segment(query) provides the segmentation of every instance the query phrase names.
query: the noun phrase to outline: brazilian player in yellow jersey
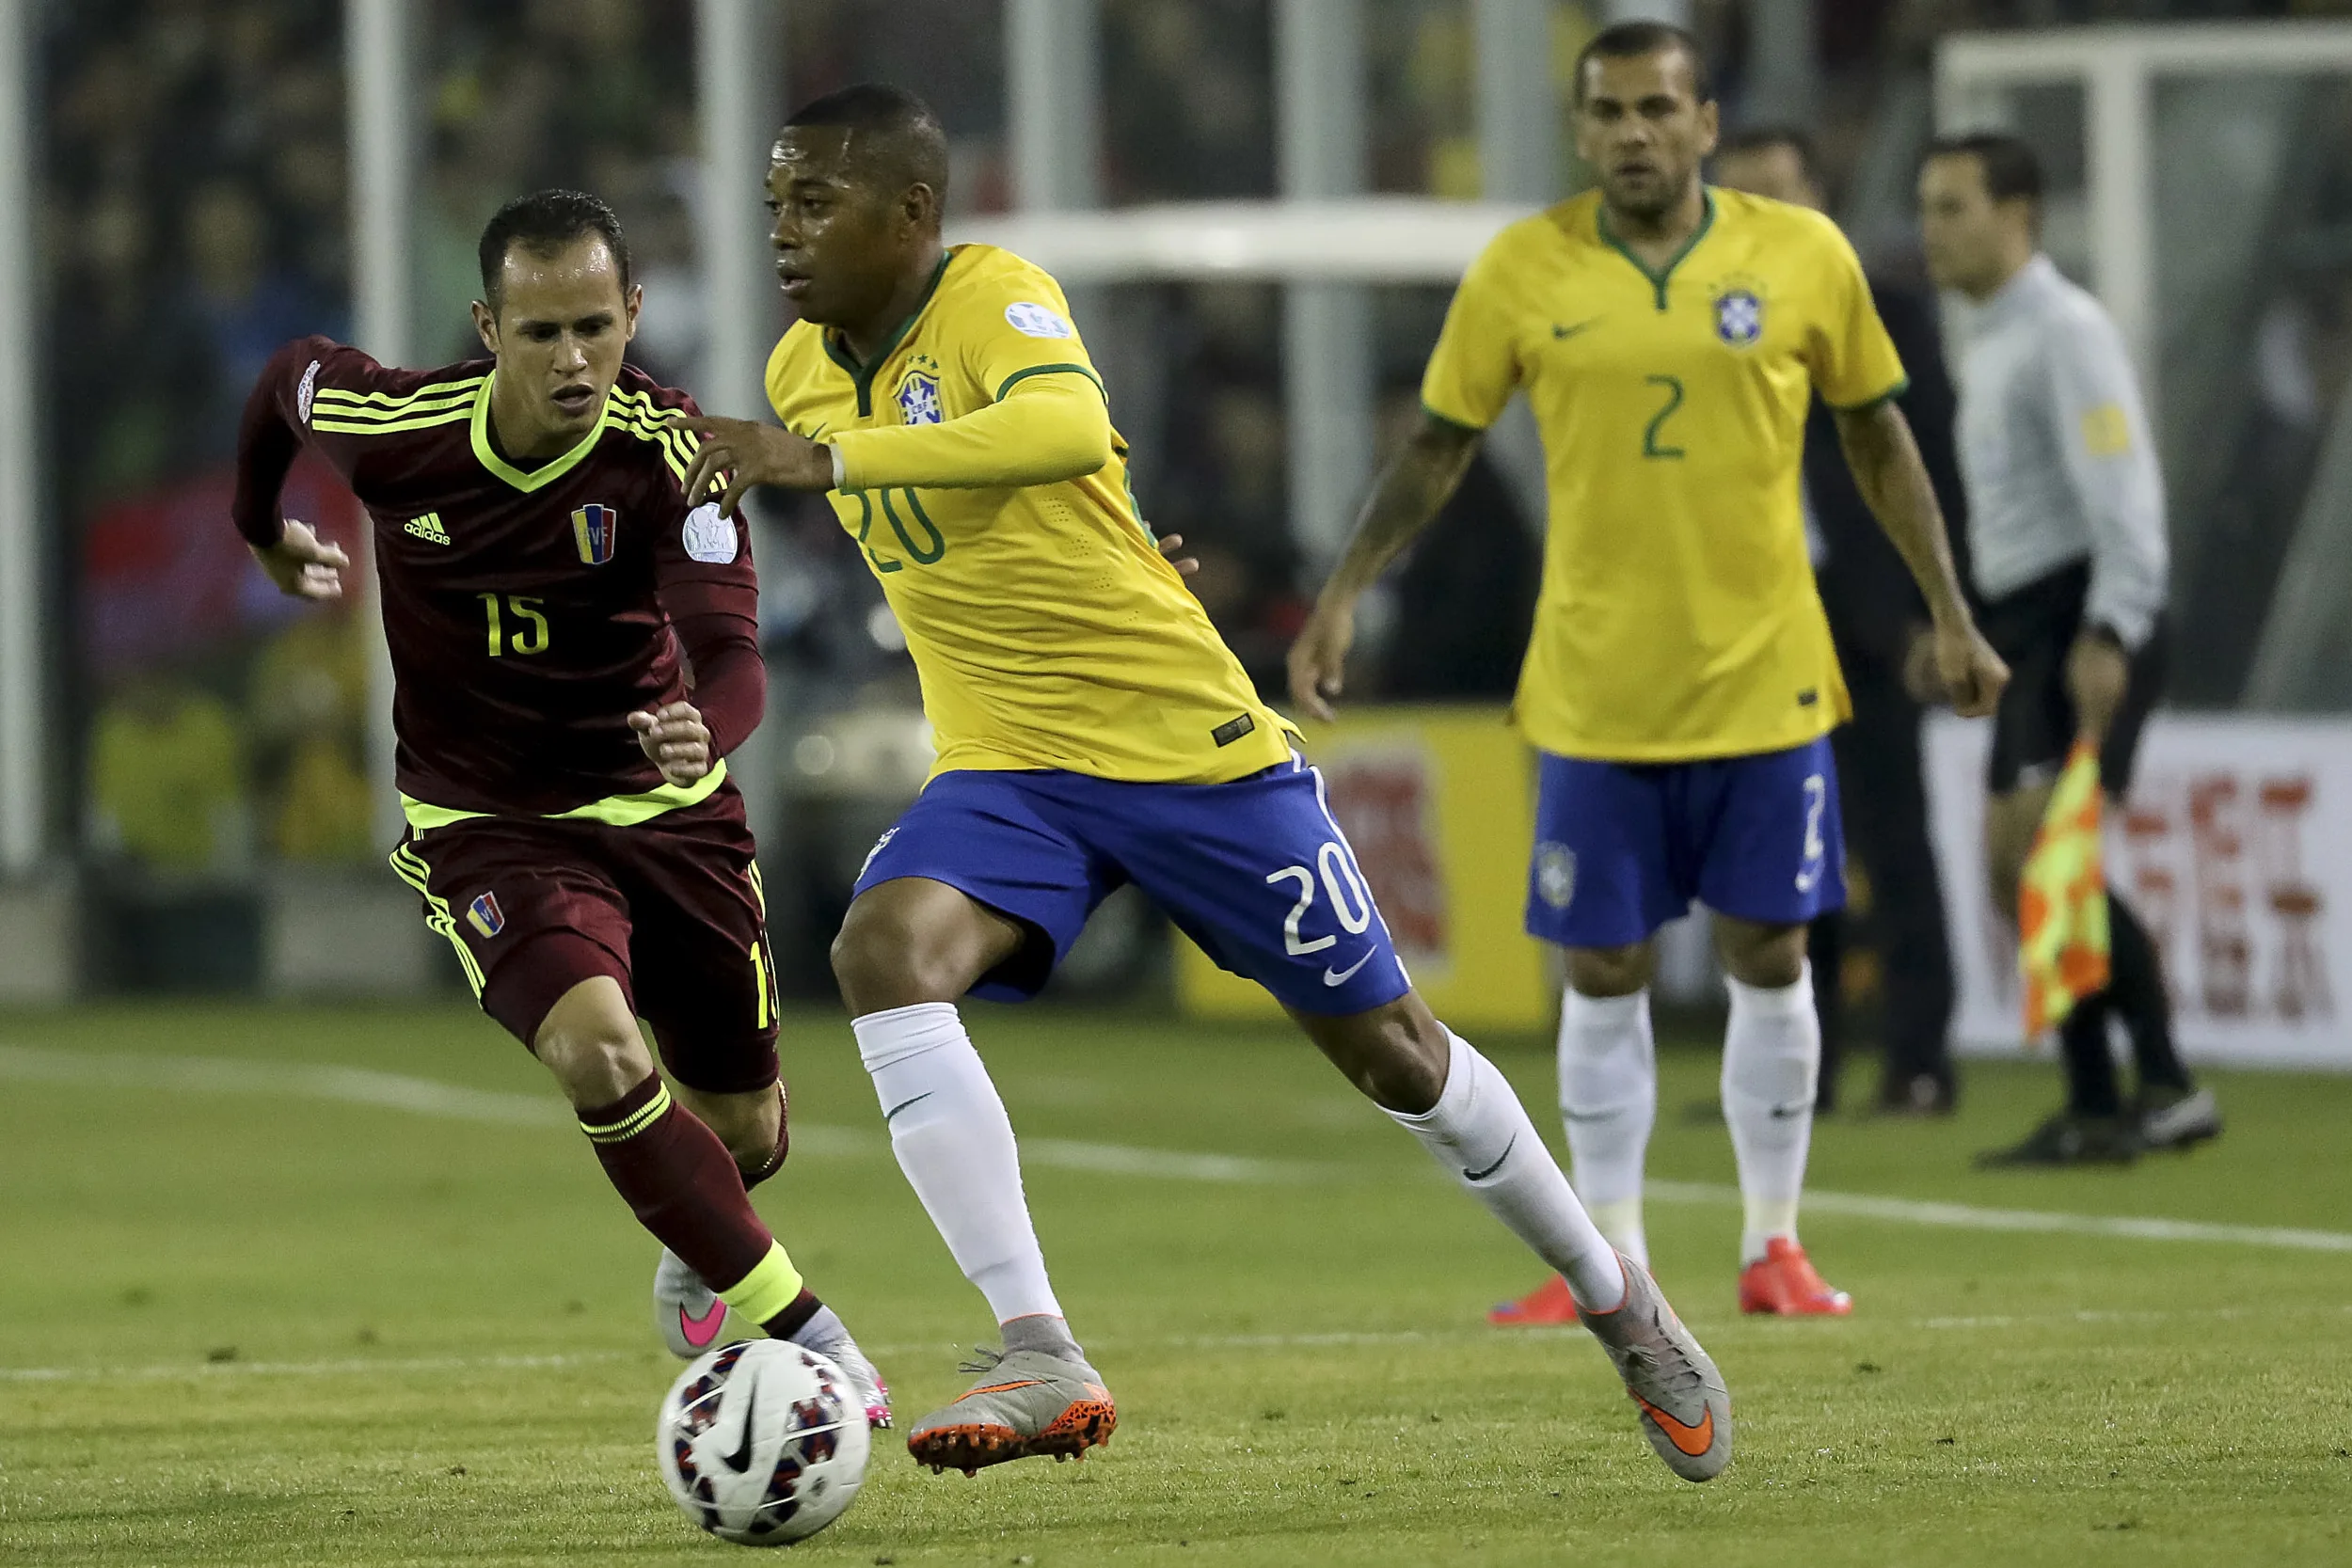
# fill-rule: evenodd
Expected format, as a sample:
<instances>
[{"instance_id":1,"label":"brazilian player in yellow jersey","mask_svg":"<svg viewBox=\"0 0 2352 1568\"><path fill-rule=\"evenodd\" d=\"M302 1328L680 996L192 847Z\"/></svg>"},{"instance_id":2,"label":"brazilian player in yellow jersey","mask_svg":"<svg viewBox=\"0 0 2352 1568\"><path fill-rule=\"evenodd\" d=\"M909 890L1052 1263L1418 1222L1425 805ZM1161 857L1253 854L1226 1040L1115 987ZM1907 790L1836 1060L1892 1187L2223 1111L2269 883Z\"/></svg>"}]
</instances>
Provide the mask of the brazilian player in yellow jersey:
<instances>
[{"instance_id":1,"label":"brazilian player in yellow jersey","mask_svg":"<svg viewBox=\"0 0 2352 1568\"><path fill-rule=\"evenodd\" d=\"M1600 187L1503 230L1463 278L1423 377L1424 424L1388 466L1290 658L1293 699L1316 718L1338 692L1357 599L1443 504L1486 429L1516 392L1528 396L1546 447L1549 519L1538 608L1515 705L1515 723L1539 752L1538 816L1527 901L1527 928L1568 952L1559 1046L1563 1102L1578 1192L1621 1251L1643 1259L1642 1169L1657 1096L1647 995L1656 929L1699 902L1709 908L1731 996L1721 1088L1745 1199L1740 1296L1745 1311L1844 1314L1851 1299L1821 1283L1795 1236L1821 1043L1804 959L1806 925L1844 897L1836 781L1826 733L1848 715L1847 698L1805 551L1801 468L1804 423L1816 394L1830 405L1859 487L1917 579L1932 613L1940 672L1963 712L1989 712L2007 673L1972 625L1926 472L1895 402L1904 376L1851 247L1830 221L1807 210L1704 185L1699 165L1714 146L1718 118L1696 41L1665 24L1629 22L1598 33L1576 63L1576 135ZM1569 1291L1555 1281L1491 1315L1499 1323L1561 1323L1574 1314Z\"/></svg>"},{"instance_id":2,"label":"brazilian player in yellow jersey","mask_svg":"<svg viewBox=\"0 0 2352 1568\"><path fill-rule=\"evenodd\" d=\"M1005 1338L967 1393L914 1425L908 1449L920 1463L966 1470L1030 1455L1071 1456L1111 1435L1117 1409L1061 1313L1025 1203L1013 1129L956 1006L966 993L1020 1001L1036 992L1104 895L1133 881L1218 962L1266 986L1325 1054L1576 1291L1661 1459L1686 1480L1708 1480L1729 1461L1732 1416L1721 1376L1641 1267L1623 1261L1590 1220L1502 1073L1435 1018L1410 985L1353 854L1284 721L1262 704L1136 512L1104 391L1056 281L1016 255L941 241L946 141L929 109L898 88L847 87L797 112L774 146L769 182L776 271L800 317L771 360L767 389L782 425L683 418L708 439L687 483L693 497L728 471L722 512L755 483L823 493L862 549L907 635L940 753L922 795L869 855L832 956L900 1165L961 1268L985 1296Z\"/></svg>"}]
</instances>

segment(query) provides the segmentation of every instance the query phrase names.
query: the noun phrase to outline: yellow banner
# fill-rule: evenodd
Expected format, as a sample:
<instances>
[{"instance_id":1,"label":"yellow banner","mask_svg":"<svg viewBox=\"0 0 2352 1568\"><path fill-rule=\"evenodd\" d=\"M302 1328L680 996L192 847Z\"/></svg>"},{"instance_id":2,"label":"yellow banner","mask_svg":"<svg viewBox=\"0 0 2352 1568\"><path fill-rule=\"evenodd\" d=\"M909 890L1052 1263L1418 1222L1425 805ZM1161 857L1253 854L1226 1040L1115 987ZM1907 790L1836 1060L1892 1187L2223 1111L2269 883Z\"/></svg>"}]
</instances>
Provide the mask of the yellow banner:
<instances>
[{"instance_id":1,"label":"yellow banner","mask_svg":"<svg viewBox=\"0 0 2352 1568\"><path fill-rule=\"evenodd\" d=\"M1554 986L1545 947L1521 930L1527 869L1533 835L1534 784L1533 753L1507 723L1503 707L1377 707L1350 713L1337 724L1311 731L1310 759L1326 776L1328 803L1354 849L1408 973L1437 1014L1458 1027L1542 1027L1552 1018ZM1191 942L1178 937L1177 969L1180 1005L1193 1018L1254 1021L1280 1017L1279 1008L1260 987L1219 969Z\"/></svg>"}]
</instances>

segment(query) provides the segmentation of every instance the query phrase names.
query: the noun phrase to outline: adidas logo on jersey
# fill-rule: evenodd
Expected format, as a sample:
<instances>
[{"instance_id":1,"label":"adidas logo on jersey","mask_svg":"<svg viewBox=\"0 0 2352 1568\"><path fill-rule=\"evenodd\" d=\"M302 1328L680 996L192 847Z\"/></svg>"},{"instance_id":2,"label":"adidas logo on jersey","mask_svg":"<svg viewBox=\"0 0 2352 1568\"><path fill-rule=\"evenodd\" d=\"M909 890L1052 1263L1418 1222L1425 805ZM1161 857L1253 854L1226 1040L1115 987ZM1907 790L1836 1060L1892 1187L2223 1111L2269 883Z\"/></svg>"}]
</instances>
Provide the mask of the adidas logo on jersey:
<instances>
[{"instance_id":1,"label":"adidas logo on jersey","mask_svg":"<svg viewBox=\"0 0 2352 1568\"><path fill-rule=\"evenodd\" d=\"M427 542L444 546L450 545L452 540L441 525L437 513L427 513L410 520L404 527L404 531Z\"/></svg>"}]
</instances>

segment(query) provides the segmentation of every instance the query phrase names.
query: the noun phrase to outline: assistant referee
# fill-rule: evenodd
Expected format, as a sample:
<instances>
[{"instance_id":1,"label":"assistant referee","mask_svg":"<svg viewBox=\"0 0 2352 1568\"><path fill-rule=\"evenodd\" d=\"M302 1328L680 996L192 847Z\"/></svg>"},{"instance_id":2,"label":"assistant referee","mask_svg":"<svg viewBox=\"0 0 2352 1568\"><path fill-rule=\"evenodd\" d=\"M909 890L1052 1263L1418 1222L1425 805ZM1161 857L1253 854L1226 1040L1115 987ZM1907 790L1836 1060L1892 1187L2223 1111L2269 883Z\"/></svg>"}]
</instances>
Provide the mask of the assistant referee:
<instances>
[{"instance_id":1,"label":"assistant referee","mask_svg":"<svg viewBox=\"0 0 2352 1568\"><path fill-rule=\"evenodd\" d=\"M2118 800L2127 791L2141 729L2162 689L2169 560L2163 484L2135 375L2118 330L2095 298L2067 279L2038 245L2043 177L2030 147L2012 135L1981 133L1932 142L1919 176L1923 241L1934 282L1963 296L1958 344L1959 438L1975 583L1985 602L1981 626L2013 673L1995 716L1985 837L1997 906L2014 911L2021 871L2067 753L2078 735L2099 746L2105 789ZM2061 1028L2068 1103L2015 1146L1984 1154L1983 1164L2041 1165L2130 1162L2145 1148L2184 1147L2221 1131L2212 1092L2195 1087L2174 1048L2161 958L2143 924L2110 885L2111 986L2077 1005ZM2126 1023L2137 1064L2137 1093L2125 1102L2107 1041L2110 1016Z\"/></svg>"}]
</instances>

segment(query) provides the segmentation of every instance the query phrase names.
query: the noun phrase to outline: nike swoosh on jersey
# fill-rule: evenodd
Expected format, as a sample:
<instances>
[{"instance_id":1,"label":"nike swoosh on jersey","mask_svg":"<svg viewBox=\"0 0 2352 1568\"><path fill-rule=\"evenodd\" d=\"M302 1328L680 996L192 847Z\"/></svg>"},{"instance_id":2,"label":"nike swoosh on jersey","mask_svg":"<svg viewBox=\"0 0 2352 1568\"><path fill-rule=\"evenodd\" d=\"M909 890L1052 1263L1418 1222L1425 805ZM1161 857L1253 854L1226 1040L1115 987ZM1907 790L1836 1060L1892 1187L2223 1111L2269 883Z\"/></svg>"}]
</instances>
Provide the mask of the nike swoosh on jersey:
<instances>
[{"instance_id":1,"label":"nike swoosh on jersey","mask_svg":"<svg viewBox=\"0 0 2352 1568\"><path fill-rule=\"evenodd\" d=\"M750 1465L755 1438L755 1420L757 1386L755 1381L747 1392L745 1400L745 1411L740 1438L736 1448L721 1457L722 1463L738 1474L747 1471Z\"/></svg>"},{"instance_id":2,"label":"nike swoosh on jersey","mask_svg":"<svg viewBox=\"0 0 2352 1568\"><path fill-rule=\"evenodd\" d=\"M925 1091L885 1111L886 1124L898 1115L915 1104L930 1097L932 1091Z\"/></svg>"},{"instance_id":3,"label":"nike swoosh on jersey","mask_svg":"<svg viewBox=\"0 0 2352 1568\"><path fill-rule=\"evenodd\" d=\"M1494 1174L1508 1158L1516 1145L1516 1131L1504 1148L1495 1161L1482 1170L1475 1172L1465 1169L1462 1174L1465 1180L1474 1182L1485 1179Z\"/></svg>"},{"instance_id":4,"label":"nike swoosh on jersey","mask_svg":"<svg viewBox=\"0 0 2352 1568\"><path fill-rule=\"evenodd\" d=\"M1810 1100L1774 1104L1769 1108L1769 1114L1772 1119L1790 1119L1808 1113L1814 1109L1814 1102Z\"/></svg>"},{"instance_id":5,"label":"nike swoosh on jersey","mask_svg":"<svg viewBox=\"0 0 2352 1568\"><path fill-rule=\"evenodd\" d=\"M682 1307L677 1308L681 1335L691 1347L697 1350L707 1347L718 1335L725 1321L728 1304L722 1300L715 1301L707 1312L699 1318L692 1316Z\"/></svg>"},{"instance_id":6,"label":"nike swoosh on jersey","mask_svg":"<svg viewBox=\"0 0 2352 1568\"><path fill-rule=\"evenodd\" d=\"M1368 951L1362 958L1343 971L1334 971L1327 966L1322 981L1327 987L1338 987L1353 977L1373 957L1374 953Z\"/></svg>"},{"instance_id":7,"label":"nike swoosh on jersey","mask_svg":"<svg viewBox=\"0 0 2352 1568\"><path fill-rule=\"evenodd\" d=\"M1602 318L1595 317L1579 323L1565 326L1555 323L1552 326L1552 334L1555 341L1564 341L1574 337L1597 324Z\"/></svg>"}]
</instances>

